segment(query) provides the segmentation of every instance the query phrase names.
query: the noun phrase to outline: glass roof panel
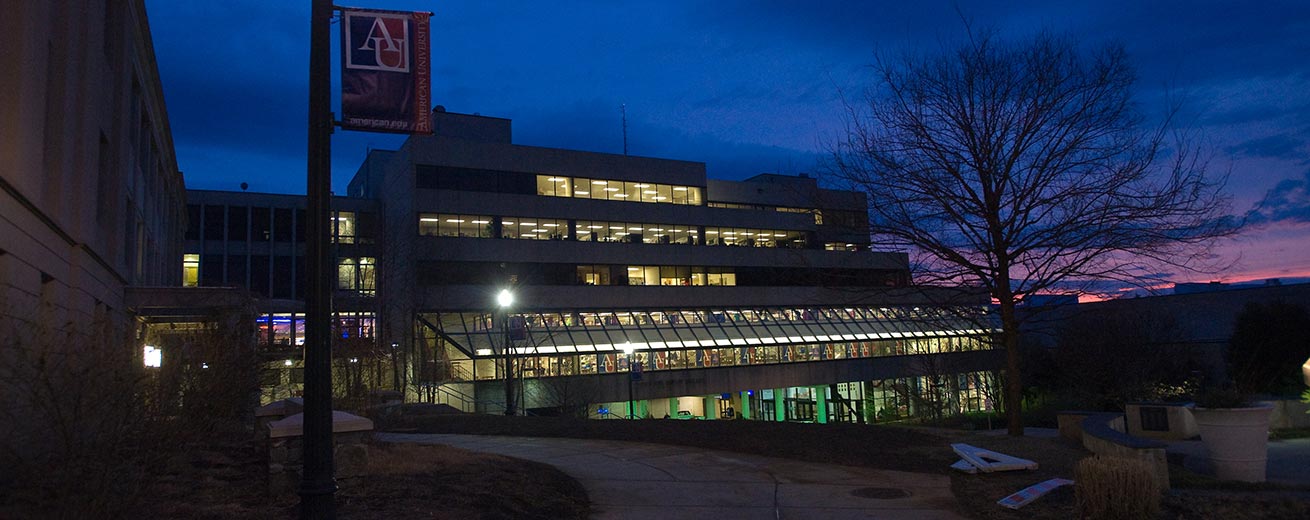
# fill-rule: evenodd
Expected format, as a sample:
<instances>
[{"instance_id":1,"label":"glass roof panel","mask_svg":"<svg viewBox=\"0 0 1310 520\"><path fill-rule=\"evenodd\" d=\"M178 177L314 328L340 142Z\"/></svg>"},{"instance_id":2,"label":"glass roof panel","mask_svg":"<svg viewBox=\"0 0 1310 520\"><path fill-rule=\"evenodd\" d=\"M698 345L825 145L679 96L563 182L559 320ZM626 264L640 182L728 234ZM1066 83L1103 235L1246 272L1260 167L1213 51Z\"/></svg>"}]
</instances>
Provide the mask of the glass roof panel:
<instances>
[{"instance_id":1,"label":"glass roof panel","mask_svg":"<svg viewBox=\"0 0 1310 520\"><path fill-rule=\"evenodd\" d=\"M636 350L723 347L753 345L804 344L918 337L922 338L984 334L987 329L996 330L995 317L976 311L979 319L933 308L889 307L884 308L788 308L628 311L566 311L522 314L523 324L528 330L515 341L515 351L526 354L621 351L627 342ZM429 313L423 319L441 329L443 335L478 356L489 356L498 351L503 337L495 320L487 313Z\"/></svg>"}]
</instances>

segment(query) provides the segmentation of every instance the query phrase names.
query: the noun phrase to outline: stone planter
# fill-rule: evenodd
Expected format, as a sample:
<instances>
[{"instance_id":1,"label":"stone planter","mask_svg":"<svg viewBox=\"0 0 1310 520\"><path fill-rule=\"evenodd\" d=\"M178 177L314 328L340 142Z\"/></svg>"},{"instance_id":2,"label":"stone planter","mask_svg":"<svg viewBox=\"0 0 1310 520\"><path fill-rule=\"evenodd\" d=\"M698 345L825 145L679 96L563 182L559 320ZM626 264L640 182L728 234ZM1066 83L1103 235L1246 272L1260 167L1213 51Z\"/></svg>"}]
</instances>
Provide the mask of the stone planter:
<instances>
[{"instance_id":1,"label":"stone planter","mask_svg":"<svg viewBox=\"0 0 1310 520\"><path fill-rule=\"evenodd\" d=\"M1256 406L1244 408L1208 408L1194 407L1192 411L1203 442L1207 449L1217 477L1222 480L1234 480L1252 482L1262 482L1266 480L1266 470L1268 429L1272 407L1266 402Z\"/></svg>"}]
</instances>

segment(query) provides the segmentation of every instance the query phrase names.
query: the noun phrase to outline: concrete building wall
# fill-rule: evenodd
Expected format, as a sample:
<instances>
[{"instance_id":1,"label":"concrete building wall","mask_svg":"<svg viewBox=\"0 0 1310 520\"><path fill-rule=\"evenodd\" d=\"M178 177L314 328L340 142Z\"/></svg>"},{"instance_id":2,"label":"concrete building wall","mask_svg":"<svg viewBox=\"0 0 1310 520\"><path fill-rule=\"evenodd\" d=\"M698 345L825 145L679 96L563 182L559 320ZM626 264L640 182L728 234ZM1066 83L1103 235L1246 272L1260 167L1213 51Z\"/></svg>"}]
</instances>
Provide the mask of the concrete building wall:
<instances>
[{"instance_id":1,"label":"concrete building wall","mask_svg":"<svg viewBox=\"0 0 1310 520\"><path fill-rule=\"evenodd\" d=\"M0 107L0 315L23 327L39 322L55 328L92 321L102 311L107 316L122 316L125 285L176 285L180 280L181 235L185 221L182 177L178 171L143 1L116 2L70 0L58 2L23 1L6 4L4 29L0 37Z\"/></svg>"}]
</instances>

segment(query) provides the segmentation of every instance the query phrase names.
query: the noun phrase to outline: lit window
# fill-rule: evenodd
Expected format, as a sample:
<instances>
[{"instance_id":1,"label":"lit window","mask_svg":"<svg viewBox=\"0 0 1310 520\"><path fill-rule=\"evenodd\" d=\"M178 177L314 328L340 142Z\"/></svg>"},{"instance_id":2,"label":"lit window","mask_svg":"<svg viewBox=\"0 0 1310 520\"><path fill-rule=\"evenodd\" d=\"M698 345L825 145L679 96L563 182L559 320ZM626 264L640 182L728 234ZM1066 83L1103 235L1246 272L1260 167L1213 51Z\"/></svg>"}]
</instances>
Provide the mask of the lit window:
<instances>
[{"instance_id":1,"label":"lit window","mask_svg":"<svg viewBox=\"0 0 1310 520\"><path fill-rule=\"evenodd\" d=\"M198 278L200 261L199 254L184 254L183 269L183 286L188 287L196 287L198 284Z\"/></svg>"},{"instance_id":2,"label":"lit window","mask_svg":"<svg viewBox=\"0 0 1310 520\"><path fill-rule=\"evenodd\" d=\"M356 217L354 212L337 212L338 216L333 218L333 238L335 243L354 243L356 235Z\"/></svg>"}]
</instances>

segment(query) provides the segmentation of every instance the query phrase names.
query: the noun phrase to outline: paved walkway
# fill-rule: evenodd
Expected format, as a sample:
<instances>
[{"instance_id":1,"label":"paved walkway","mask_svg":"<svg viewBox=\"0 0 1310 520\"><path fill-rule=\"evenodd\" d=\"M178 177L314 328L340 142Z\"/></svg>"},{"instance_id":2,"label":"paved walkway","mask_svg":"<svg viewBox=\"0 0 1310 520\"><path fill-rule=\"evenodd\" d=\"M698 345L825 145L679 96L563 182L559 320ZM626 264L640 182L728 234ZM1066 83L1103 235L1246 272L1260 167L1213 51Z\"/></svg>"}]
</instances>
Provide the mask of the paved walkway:
<instances>
[{"instance_id":1,"label":"paved walkway","mask_svg":"<svg viewBox=\"0 0 1310 520\"><path fill-rule=\"evenodd\" d=\"M1310 485L1310 439L1268 440L1267 451L1266 478L1269 482L1301 486ZM1188 469L1201 474L1214 475L1214 469L1208 458L1208 452L1201 440L1190 440L1174 441L1167 441L1167 453L1185 455L1183 465Z\"/></svg>"},{"instance_id":2,"label":"paved walkway","mask_svg":"<svg viewBox=\"0 0 1310 520\"><path fill-rule=\"evenodd\" d=\"M601 440L433 434L380 434L381 441L444 444L469 450L499 454L551 464L578 480L586 489L592 503L594 519L702 519L723 520L746 519L960 519L947 476L812 463L688 447Z\"/></svg>"},{"instance_id":3,"label":"paved walkway","mask_svg":"<svg viewBox=\"0 0 1310 520\"><path fill-rule=\"evenodd\" d=\"M1267 481L1274 483L1301 486L1310 486L1310 438L1269 440L1267 446L1267 456L1266 475ZM1208 458L1208 451L1200 439L1192 440L1164 440L1167 446L1166 453L1183 455L1183 466L1195 473L1214 476L1214 468ZM1059 436L1056 428L1025 428L1025 436L1055 438ZM994 430L983 433L987 435L1006 435L1005 430Z\"/></svg>"}]
</instances>

